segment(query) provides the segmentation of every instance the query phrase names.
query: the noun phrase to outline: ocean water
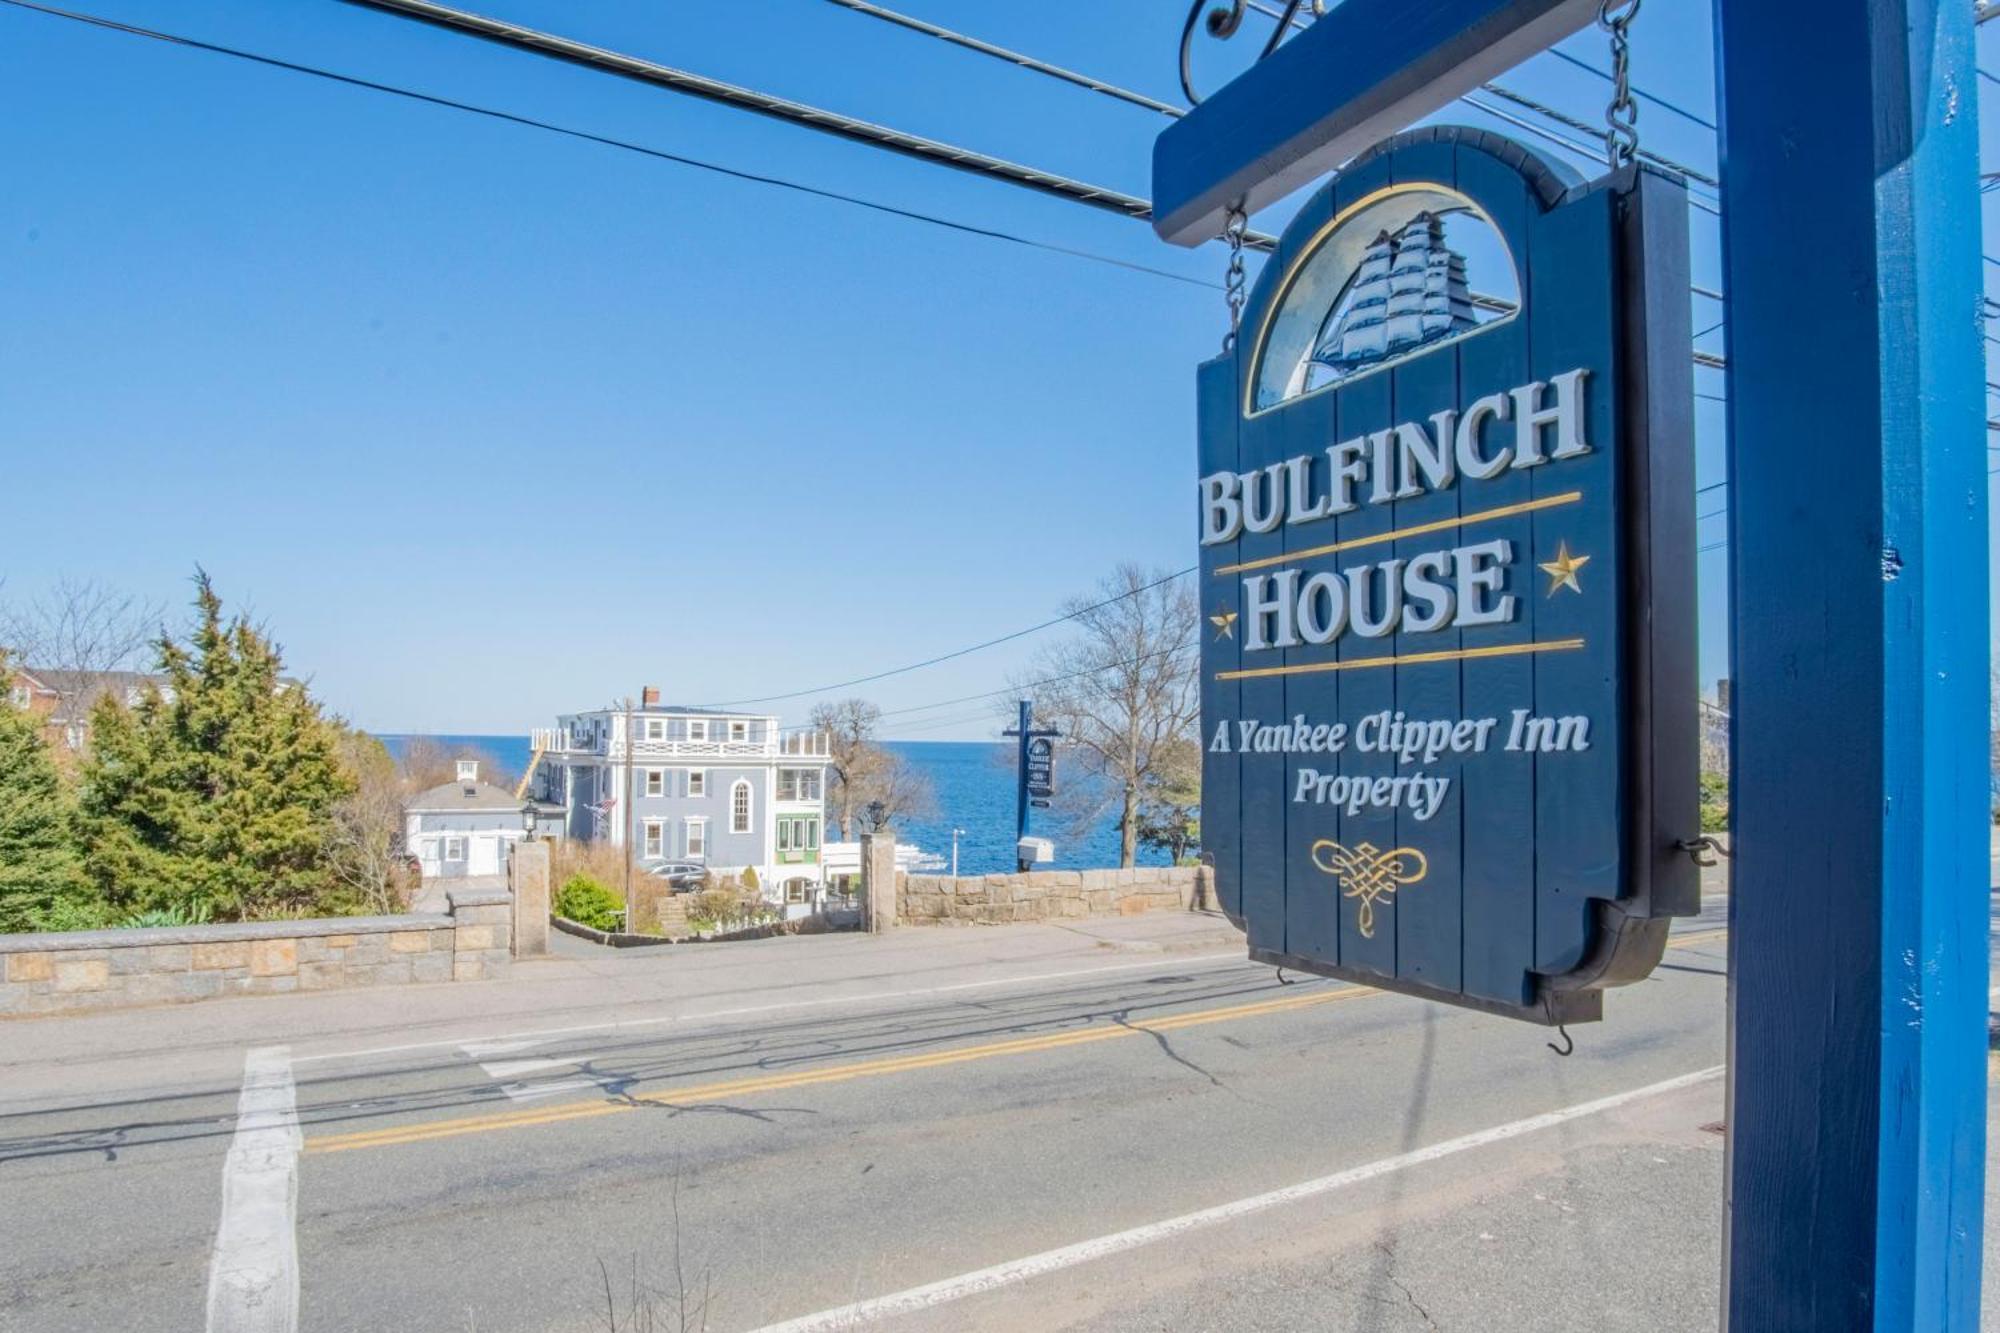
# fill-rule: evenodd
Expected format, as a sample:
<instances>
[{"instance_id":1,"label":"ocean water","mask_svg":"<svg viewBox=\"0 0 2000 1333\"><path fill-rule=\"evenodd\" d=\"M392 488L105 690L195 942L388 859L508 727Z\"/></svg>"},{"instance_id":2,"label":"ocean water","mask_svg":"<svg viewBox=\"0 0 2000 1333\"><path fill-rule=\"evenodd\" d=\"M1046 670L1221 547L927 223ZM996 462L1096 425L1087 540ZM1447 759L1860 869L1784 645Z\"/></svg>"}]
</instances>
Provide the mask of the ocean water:
<instances>
[{"instance_id":1,"label":"ocean water","mask_svg":"<svg viewBox=\"0 0 2000 1333\"><path fill-rule=\"evenodd\" d=\"M958 829L960 874L995 873L1014 870L1015 796L1012 743L1004 742L904 742L885 743L929 779L934 795L934 811L900 821L898 839L949 860L953 828ZM1118 836L1115 813L1094 821L1083 831L1072 829L1062 812L1035 811L1032 833L1055 841L1055 867L1069 869L1115 867L1118 863ZM482 752L516 775L531 757L528 739L521 735L437 735L428 738L453 751ZM384 734L378 738L399 758L413 736ZM1165 853L1140 849L1140 864L1166 864ZM1059 757L1057 773L1058 787L1075 784L1076 774L1064 771Z\"/></svg>"}]
</instances>

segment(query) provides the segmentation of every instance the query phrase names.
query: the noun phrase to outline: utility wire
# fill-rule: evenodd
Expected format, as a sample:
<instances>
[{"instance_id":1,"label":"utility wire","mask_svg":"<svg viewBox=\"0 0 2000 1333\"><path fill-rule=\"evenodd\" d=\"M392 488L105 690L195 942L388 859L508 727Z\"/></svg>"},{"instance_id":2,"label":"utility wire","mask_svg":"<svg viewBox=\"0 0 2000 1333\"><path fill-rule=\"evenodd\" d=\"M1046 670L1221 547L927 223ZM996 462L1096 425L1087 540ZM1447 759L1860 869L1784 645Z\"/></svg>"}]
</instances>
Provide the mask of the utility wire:
<instances>
[{"instance_id":1,"label":"utility wire","mask_svg":"<svg viewBox=\"0 0 2000 1333\"><path fill-rule=\"evenodd\" d=\"M892 205L775 176L745 170L490 107L473 104L214 43L25 0L0 0L2 4L115 32L236 59L613 148L750 183L765 185L950 230L1098 263L1218 291L1221 284L1182 273Z\"/></svg>"},{"instance_id":2,"label":"utility wire","mask_svg":"<svg viewBox=\"0 0 2000 1333\"><path fill-rule=\"evenodd\" d=\"M1170 647L1076 671L1001 687L994 690L947 700L881 712L880 717L893 717L982 700L994 699L1052 684L1061 683L1104 671L1130 666L1185 650L1194 644L1194 639L1190 638Z\"/></svg>"},{"instance_id":3,"label":"utility wire","mask_svg":"<svg viewBox=\"0 0 2000 1333\"><path fill-rule=\"evenodd\" d=\"M1684 108L1665 98L1632 84L1631 90L1635 95L1646 99L1712 132L1719 132L1716 123ZM1560 49L1551 47L1546 52L1607 82L1615 82L1612 75L1579 58Z\"/></svg>"},{"instance_id":4,"label":"utility wire","mask_svg":"<svg viewBox=\"0 0 2000 1333\"><path fill-rule=\"evenodd\" d=\"M1458 99L1467 105L1592 161L1608 162L1608 155L1605 150L1576 142L1482 101L1468 94ZM1687 191L1687 201L1690 206L1720 218L1720 207L1693 191Z\"/></svg>"},{"instance_id":5,"label":"utility wire","mask_svg":"<svg viewBox=\"0 0 2000 1333\"><path fill-rule=\"evenodd\" d=\"M470 103L263 54L29 0L0 0L0 4L113 32L213 54L446 109L453 110L624 151L750 183L761 184L951 230L1215 290L1219 284L1177 272L908 209L767 174L752 172L487 106ZM1475 292L1470 299L1478 307L1506 314L1516 308L1513 303ZM1252 232L1246 239L1247 247L1270 250L1276 239ZM1720 369L1722 360L1697 351L1695 363ZM1696 285L1691 288L1696 294L1722 301L1723 293Z\"/></svg>"},{"instance_id":6,"label":"utility wire","mask_svg":"<svg viewBox=\"0 0 2000 1333\"><path fill-rule=\"evenodd\" d=\"M1603 132L1601 127L1591 125L1573 116L1495 83L1481 84L1483 91L1548 118L1572 130L1595 136ZM1576 152L1597 160L1608 161L1608 155L1577 145L1498 112L1467 95L1458 100ZM1645 148L1638 148L1637 156L1713 188L1719 189L1719 181L1711 175ZM1285 13L1257 0L1248 0L1249 8L1275 21L1284 22ZM1291 25L1301 31L1315 22L1302 9L1292 16ZM1709 124L1707 128L1714 130L1716 126ZM837 4L848 0L835 0Z\"/></svg>"},{"instance_id":7,"label":"utility wire","mask_svg":"<svg viewBox=\"0 0 2000 1333\"><path fill-rule=\"evenodd\" d=\"M408 19L517 50L729 106L861 144L992 179L1137 220L1152 220L1152 204L1143 198L1041 170L968 149L534 29L424 0L343 0L349 4ZM1275 247L1276 237L1253 233L1244 242L1261 250Z\"/></svg>"},{"instance_id":8,"label":"utility wire","mask_svg":"<svg viewBox=\"0 0 2000 1333\"><path fill-rule=\"evenodd\" d=\"M1090 612L1151 590L1194 572L1196 566L1190 566L1139 587L1043 622L976 644L906 665L822 686L776 694L708 703L704 707L721 708L781 701L839 690L928 667L1024 637L1075 619Z\"/></svg>"},{"instance_id":9,"label":"utility wire","mask_svg":"<svg viewBox=\"0 0 2000 1333\"><path fill-rule=\"evenodd\" d=\"M861 0L829 0L834 4L1018 66L1163 115L1178 118L1186 113L1182 109L1144 94L1096 79L1001 46Z\"/></svg>"},{"instance_id":10,"label":"utility wire","mask_svg":"<svg viewBox=\"0 0 2000 1333\"><path fill-rule=\"evenodd\" d=\"M1534 112L1578 132L1594 135L1601 133L1600 129L1564 112L1497 84L1489 83L1481 86L1483 91ZM1639 157L1680 174L1712 189L1720 189L1718 178L1698 169L1642 147L1638 152Z\"/></svg>"},{"instance_id":11,"label":"utility wire","mask_svg":"<svg viewBox=\"0 0 2000 1333\"><path fill-rule=\"evenodd\" d=\"M1098 80L863 0L829 0L833 4L1036 72L1096 91L1171 118L1181 118L1185 111L1140 93ZM1597 128L1560 110L1497 84L1484 84L1484 91L1583 134L1597 134ZM1719 188L1719 180L1701 170L1642 148L1638 156L1712 188ZM1251 7L1275 19L1282 19L1282 14L1254 3ZM1467 98L1467 103L1494 115L1491 109ZM1558 138L1557 142L1578 152L1577 146Z\"/></svg>"}]
</instances>

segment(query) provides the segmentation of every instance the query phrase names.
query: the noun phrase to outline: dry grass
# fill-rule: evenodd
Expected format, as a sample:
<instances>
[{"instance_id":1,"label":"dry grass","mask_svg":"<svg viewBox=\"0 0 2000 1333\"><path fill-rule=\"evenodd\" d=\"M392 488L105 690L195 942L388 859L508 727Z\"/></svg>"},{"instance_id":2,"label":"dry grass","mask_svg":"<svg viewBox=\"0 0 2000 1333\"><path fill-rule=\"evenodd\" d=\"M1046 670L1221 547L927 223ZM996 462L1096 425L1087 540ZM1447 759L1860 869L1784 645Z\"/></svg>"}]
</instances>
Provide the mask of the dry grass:
<instances>
[{"instance_id":1,"label":"dry grass","mask_svg":"<svg viewBox=\"0 0 2000 1333\"><path fill-rule=\"evenodd\" d=\"M551 888L558 888L572 877L581 874L593 879L623 901L626 867L630 862L635 883L643 873L622 848L607 843L566 840L551 843Z\"/></svg>"}]
</instances>

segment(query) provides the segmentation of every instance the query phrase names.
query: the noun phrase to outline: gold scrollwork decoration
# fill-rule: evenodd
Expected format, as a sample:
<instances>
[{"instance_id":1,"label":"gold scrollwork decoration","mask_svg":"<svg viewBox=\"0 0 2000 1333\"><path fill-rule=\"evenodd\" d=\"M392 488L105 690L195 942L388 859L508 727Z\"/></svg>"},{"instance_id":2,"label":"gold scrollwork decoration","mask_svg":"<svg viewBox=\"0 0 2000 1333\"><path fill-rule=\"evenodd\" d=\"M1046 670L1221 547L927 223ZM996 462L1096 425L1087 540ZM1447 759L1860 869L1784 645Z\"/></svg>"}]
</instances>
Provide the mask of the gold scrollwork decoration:
<instances>
[{"instance_id":1,"label":"gold scrollwork decoration","mask_svg":"<svg viewBox=\"0 0 2000 1333\"><path fill-rule=\"evenodd\" d=\"M1428 873L1428 859L1418 848L1402 847L1384 851L1365 841L1350 848L1329 838L1314 842L1309 852L1316 868L1340 881L1342 895L1358 899L1357 923L1363 937L1373 938L1375 902L1395 893L1399 887L1421 882Z\"/></svg>"}]
</instances>

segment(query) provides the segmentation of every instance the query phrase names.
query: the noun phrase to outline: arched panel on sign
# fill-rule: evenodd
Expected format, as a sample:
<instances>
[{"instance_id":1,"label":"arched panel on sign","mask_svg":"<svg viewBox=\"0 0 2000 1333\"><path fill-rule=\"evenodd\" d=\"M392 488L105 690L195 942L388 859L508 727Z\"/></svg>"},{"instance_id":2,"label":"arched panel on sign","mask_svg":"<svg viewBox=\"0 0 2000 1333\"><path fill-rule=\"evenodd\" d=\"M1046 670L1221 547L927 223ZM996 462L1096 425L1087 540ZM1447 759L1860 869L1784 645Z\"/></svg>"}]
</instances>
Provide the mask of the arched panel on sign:
<instances>
[{"instance_id":1,"label":"arched panel on sign","mask_svg":"<svg viewBox=\"0 0 2000 1333\"><path fill-rule=\"evenodd\" d=\"M1347 208L1313 238L1286 275L1275 306L1262 325L1253 352L1252 391L1245 410L1253 414L1396 364L1514 317L1520 305L1520 276L1508 243L1478 203L1441 183L1391 186Z\"/></svg>"}]
</instances>

